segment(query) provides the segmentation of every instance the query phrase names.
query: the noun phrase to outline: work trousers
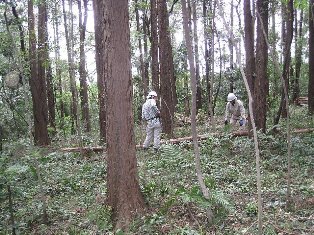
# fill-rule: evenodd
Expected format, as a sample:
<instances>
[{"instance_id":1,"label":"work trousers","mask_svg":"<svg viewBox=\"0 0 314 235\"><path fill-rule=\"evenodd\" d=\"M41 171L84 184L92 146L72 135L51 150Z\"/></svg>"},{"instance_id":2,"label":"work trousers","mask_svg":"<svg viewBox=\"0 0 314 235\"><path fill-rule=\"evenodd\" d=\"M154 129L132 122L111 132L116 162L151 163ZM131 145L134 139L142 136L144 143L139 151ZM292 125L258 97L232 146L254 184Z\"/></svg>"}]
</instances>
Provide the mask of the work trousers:
<instances>
[{"instance_id":1,"label":"work trousers","mask_svg":"<svg viewBox=\"0 0 314 235\"><path fill-rule=\"evenodd\" d=\"M143 145L143 148L148 148L151 142L153 141L153 145L154 149L159 149L160 145L160 138L162 127L161 129L161 124L159 118L154 118L156 119L150 120L147 122L146 131L146 138Z\"/></svg>"}]
</instances>

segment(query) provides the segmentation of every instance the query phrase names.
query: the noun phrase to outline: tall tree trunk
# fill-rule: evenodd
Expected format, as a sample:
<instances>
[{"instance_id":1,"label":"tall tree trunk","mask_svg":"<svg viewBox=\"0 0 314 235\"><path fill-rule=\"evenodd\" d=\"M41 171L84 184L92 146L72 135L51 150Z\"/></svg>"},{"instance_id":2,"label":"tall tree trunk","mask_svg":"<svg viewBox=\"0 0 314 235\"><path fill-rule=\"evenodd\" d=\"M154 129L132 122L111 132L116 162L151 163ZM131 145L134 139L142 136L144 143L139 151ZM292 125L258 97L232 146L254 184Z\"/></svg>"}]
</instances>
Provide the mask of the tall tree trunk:
<instances>
[{"instance_id":1,"label":"tall tree trunk","mask_svg":"<svg viewBox=\"0 0 314 235\"><path fill-rule=\"evenodd\" d=\"M49 144L48 131L47 127L48 121L47 99L45 73L45 69L44 65L45 61L45 30L47 30L45 27L45 4L40 4L39 7L38 30L40 34L38 41L38 52L36 46L35 21L33 10L33 0L28 0L28 25L30 37L29 38L29 47L30 67L31 76L30 79L30 85L32 96L33 105L34 127L34 139L35 145L43 146Z\"/></svg>"},{"instance_id":2,"label":"tall tree trunk","mask_svg":"<svg viewBox=\"0 0 314 235\"><path fill-rule=\"evenodd\" d=\"M69 68L70 86L72 96L71 109L72 134L76 133L75 132L78 128L78 118L77 114L78 98L78 94L76 85L75 74L75 69L73 51L74 51L73 46L73 19L72 4L72 0L69 0L70 14L70 18L69 22L67 19L67 15L65 9L65 0L62 0L63 12L64 23L66 42L67 49L68 63Z\"/></svg>"},{"instance_id":3,"label":"tall tree trunk","mask_svg":"<svg viewBox=\"0 0 314 235\"><path fill-rule=\"evenodd\" d=\"M104 2L99 0L93 0L94 16L95 38L96 50L95 57L96 61L97 79L98 92L99 114L100 137L101 142L106 142L106 103L105 99L106 93L105 94L104 65L104 61L103 56L105 52L105 44L103 36L104 34L104 24L101 22L104 22L104 18L103 13L105 10Z\"/></svg>"},{"instance_id":4,"label":"tall tree trunk","mask_svg":"<svg viewBox=\"0 0 314 235\"><path fill-rule=\"evenodd\" d=\"M47 93L48 115L48 119L49 127L53 129L54 132L56 128L55 121L55 93L52 70L51 61L49 57L49 43L48 26L48 16L46 8L47 8L46 3L45 5L45 26L46 30L44 30L44 34L45 40L44 39L45 49L45 61L46 79Z\"/></svg>"},{"instance_id":5,"label":"tall tree trunk","mask_svg":"<svg viewBox=\"0 0 314 235\"><path fill-rule=\"evenodd\" d=\"M312 115L314 115L314 0L309 0L309 74L308 93L308 105L309 113Z\"/></svg>"},{"instance_id":6,"label":"tall tree trunk","mask_svg":"<svg viewBox=\"0 0 314 235\"><path fill-rule=\"evenodd\" d=\"M288 115L286 106L286 102L290 102L285 100L286 98L284 89L286 88L287 90L287 94L289 94L289 73L291 57L291 45L293 37L293 2L294 1L290 0L287 5L282 7L283 11L284 25L285 32L284 33L285 36L283 48L284 56L283 55L284 61L282 75L281 75L285 82L284 87L282 87L281 101L280 106L275 119L274 125L277 125L279 122L281 114L283 118L287 118Z\"/></svg>"},{"instance_id":7,"label":"tall tree trunk","mask_svg":"<svg viewBox=\"0 0 314 235\"><path fill-rule=\"evenodd\" d=\"M193 25L194 47L195 64L196 80L197 84L196 103L197 113L198 111L198 109L202 109L202 90L200 78L200 67L199 54L198 47L199 39L198 41L197 23L198 19L197 14L197 10L196 3L194 0L192 3Z\"/></svg>"},{"instance_id":8,"label":"tall tree trunk","mask_svg":"<svg viewBox=\"0 0 314 235\"><path fill-rule=\"evenodd\" d=\"M289 1L285 7L284 6L285 12L284 17L286 33L285 34L286 36L284 42L284 65L282 77L284 78L285 82L285 86L288 90L287 91L289 95L290 66L291 58L291 47L293 36L293 21L294 23L293 16L294 18L293 11L293 2L294 1L290 0ZM285 95L283 89L282 90L282 117L286 119L288 115L285 103L290 101L285 101Z\"/></svg>"},{"instance_id":9,"label":"tall tree trunk","mask_svg":"<svg viewBox=\"0 0 314 235\"><path fill-rule=\"evenodd\" d=\"M87 15L87 4L88 0L83 0L83 4L84 6L83 10L84 12L82 15L82 11L81 0L78 0L79 19L80 39L80 60L79 64L80 82L80 93L81 105L82 119L83 125L85 132L89 132L91 129L91 127L89 111L88 88L87 81L86 60L85 51L85 42Z\"/></svg>"},{"instance_id":10,"label":"tall tree trunk","mask_svg":"<svg viewBox=\"0 0 314 235\"><path fill-rule=\"evenodd\" d=\"M145 14L143 17L143 31L144 39L143 37L144 43L144 50L143 54L144 58L144 99L148 93L149 81L149 61L148 42L148 36L149 29L148 29L150 24L146 13Z\"/></svg>"},{"instance_id":11,"label":"tall tree trunk","mask_svg":"<svg viewBox=\"0 0 314 235\"><path fill-rule=\"evenodd\" d=\"M274 60L275 60L278 61L279 57L277 51L277 44L278 42L276 30L276 15L278 2L272 1L271 4L271 47L274 52L276 52L276 54L274 56ZM272 88L271 92L272 92L271 96L272 96L274 101L278 100L278 95L280 95L280 90L279 86L280 78L280 74L274 73L273 74L273 79ZM276 70L276 65L275 61L273 61L272 64L272 68L275 72ZM273 112L272 116L275 121L275 117L276 118L274 113Z\"/></svg>"},{"instance_id":12,"label":"tall tree trunk","mask_svg":"<svg viewBox=\"0 0 314 235\"><path fill-rule=\"evenodd\" d=\"M146 94L148 94L148 77L145 77L145 67L143 55L142 36L142 31L143 27L141 27L140 20L139 11L139 7L138 0L136 0L134 1L135 5L136 25L136 29L138 33L138 46L140 54L139 55L139 67L141 80L140 83L141 90L140 88L141 98L145 99Z\"/></svg>"},{"instance_id":13,"label":"tall tree trunk","mask_svg":"<svg viewBox=\"0 0 314 235\"><path fill-rule=\"evenodd\" d=\"M295 49L296 47L295 54L295 77L293 83L293 93L292 100L295 101L299 98L300 94L299 79L300 79L302 60L302 50L303 42L302 44L303 26L303 8L300 13L300 17L299 21L297 19L297 10L295 10ZM298 22L299 22L299 29L298 26Z\"/></svg>"},{"instance_id":14,"label":"tall tree trunk","mask_svg":"<svg viewBox=\"0 0 314 235\"><path fill-rule=\"evenodd\" d=\"M268 50L266 40L264 36L264 31L268 37L268 0L257 0L256 5L257 14L261 17L257 17L256 57L256 78L254 81L254 91L253 95L254 103L254 118L256 122L257 130L262 130L265 134L266 128L266 124L267 104L266 100L268 95L268 91L269 87L267 73Z\"/></svg>"},{"instance_id":15,"label":"tall tree trunk","mask_svg":"<svg viewBox=\"0 0 314 235\"><path fill-rule=\"evenodd\" d=\"M210 62L210 50L211 46L210 33L211 31L213 35L213 32L210 27L210 23L208 22L212 21L209 19L207 5L208 4L207 0L203 0L203 19L204 39L204 45L205 59L205 76L206 86L207 96L208 116L211 116L210 108L211 106L211 96L212 98L210 79L210 72L211 66L210 68L211 63Z\"/></svg>"},{"instance_id":16,"label":"tall tree trunk","mask_svg":"<svg viewBox=\"0 0 314 235\"><path fill-rule=\"evenodd\" d=\"M159 48L160 70L160 86L161 108L161 115L163 122L163 131L169 138L173 137L173 131L174 109L174 96L175 90L173 90L174 76L174 70L172 50L170 33L169 26L169 18L167 9L167 5L166 1L162 0L158 0L159 37Z\"/></svg>"},{"instance_id":17,"label":"tall tree trunk","mask_svg":"<svg viewBox=\"0 0 314 235\"><path fill-rule=\"evenodd\" d=\"M256 77L256 73L255 69L256 67L255 63L254 48L254 24L252 15L251 10L251 5L250 0L244 0L244 29L245 33L244 40L245 49L246 57L246 61L245 74L248 81L249 87L251 92L253 93L254 91L254 81ZM249 122L249 130L252 130L252 124L253 123ZM252 137L253 133L250 131L248 136Z\"/></svg>"},{"instance_id":18,"label":"tall tree trunk","mask_svg":"<svg viewBox=\"0 0 314 235\"><path fill-rule=\"evenodd\" d=\"M129 24L128 1L104 0L105 11L101 13L104 14L104 40L106 49L104 54L105 70L106 96L107 110L107 152L108 156L107 175L108 197L108 203L112 210L116 228L126 229L136 214L140 212L145 206L144 199L141 193L138 178L137 165L135 149L135 142L133 130L134 130L132 106L132 87L131 70L130 47L130 33Z\"/></svg>"},{"instance_id":19,"label":"tall tree trunk","mask_svg":"<svg viewBox=\"0 0 314 235\"><path fill-rule=\"evenodd\" d=\"M159 80L159 69L158 50L158 44L159 46L158 38L158 21L157 2L159 0L151 0L150 3L151 3L150 8L151 6L151 16L150 20L151 24L151 54L152 62L151 60L152 80L152 89L156 91L158 95L159 93L160 95L159 88L160 83Z\"/></svg>"},{"instance_id":20,"label":"tall tree trunk","mask_svg":"<svg viewBox=\"0 0 314 235\"><path fill-rule=\"evenodd\" d=\"M52 69L50 60L49 59L49 64L47 70L47 89L48 107L48 115L49 125L54 131L56 130L55 119L55 92L53 78ZM48 56L48 53L47 54Z\"/></svg>"},{"instance_id":21,"label":"tall tree trunk","mask_svg":"<svg viewBox=\"0 0 314 235\"><path fill-rule=\"evenodd\" d=\"M56 3L53 9L53 14L57 17L53 17L54 38L55 58L55 70L57 86L57 94L59 97L59 102L57 105L57 109L59 113L60 123L60 130L64 129L65 108L63 98L63 93L62 80L60 64L60 50L59 29L59 16L58 18L59 10L59 5L60 4Z\"/></svg>"},{"instance_id":22,"label":"tall tree trunk","mask_svg":"<svg viewBox=\"0 0 314 235\"><path fill-rule=\"evenodd\" d=\"M233 45L230 39L229 40L229 44L228 42L230 54L229 62L230 70L230 77L229 92L233 93L234 91L234 60ZM234 21L233 17L234 13L233 0L231 0L230 7L230 23L231 31L232 35L230 35L233 39L233 33Z\"/></svg>"}]
</instances>

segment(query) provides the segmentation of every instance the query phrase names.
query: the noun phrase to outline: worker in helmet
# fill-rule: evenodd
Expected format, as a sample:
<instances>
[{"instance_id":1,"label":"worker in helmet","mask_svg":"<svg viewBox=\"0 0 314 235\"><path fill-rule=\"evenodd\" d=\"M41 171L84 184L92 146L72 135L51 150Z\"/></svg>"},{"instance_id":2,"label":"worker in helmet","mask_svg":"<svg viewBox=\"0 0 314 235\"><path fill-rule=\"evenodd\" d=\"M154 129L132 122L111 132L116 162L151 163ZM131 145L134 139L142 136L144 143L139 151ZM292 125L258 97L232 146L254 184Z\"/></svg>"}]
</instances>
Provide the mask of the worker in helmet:
<instances>
[{"instance_id":1,"label":"worker in helmet","mask_svg":"<svg viewBox=\"0 0 314 235\"><path fill-rule=\"evenodd\" d=\"M160 147L160 136L162 128L161 129L160 112L156 103L157 98L157 94L155 91L151 91L148 95L145 103L143 104L142 109L142 119L146 121L147 122L146 131L146 138L144 142L143 147L144 149L148 149L149 146L153 139L153 146L156 153Z\"/></svg>"},{"instance_id":2,"label":"worker in helmet","mask_svg":"<svg viewBox=\"0 0 314 235\"><path fill-rule=\"evenodd\" d=\"M225 112L225 125L227 125L229 123L235 125L238 121L240 126L244 126L246 124L245 109L243 105L242 101L238 100L234 93L229 93L227 99L228 103L227 101Z\"/></svg>"}]
</instances>

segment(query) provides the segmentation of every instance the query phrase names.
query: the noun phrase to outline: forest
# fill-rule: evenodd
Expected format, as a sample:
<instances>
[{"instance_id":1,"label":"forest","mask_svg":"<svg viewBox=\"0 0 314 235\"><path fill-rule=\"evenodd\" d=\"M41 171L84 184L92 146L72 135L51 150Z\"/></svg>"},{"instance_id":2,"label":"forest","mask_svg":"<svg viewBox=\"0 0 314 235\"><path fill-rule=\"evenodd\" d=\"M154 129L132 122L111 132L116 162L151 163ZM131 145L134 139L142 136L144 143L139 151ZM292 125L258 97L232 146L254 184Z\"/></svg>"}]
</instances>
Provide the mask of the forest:
<instances>
[{"instance_id":1,"label":"forest","mask_svg":"<svg viewBox=\"0 0 314 235\"><path fill-rule=\"evenodd\" d=\"M303 235L314 234L314 0L89 0L0 0L0 234L173 234L189 235L232 234ZM145 121L142 113L143 105L152 91L156 92L156 105L160 111L160 119L162 124L160 149L145 148L144 142L149 121ZM244 118L233 123L226 120L226 110L234 98L229 99L231 93L243 106Z\"/></svg>"}]
</instances>

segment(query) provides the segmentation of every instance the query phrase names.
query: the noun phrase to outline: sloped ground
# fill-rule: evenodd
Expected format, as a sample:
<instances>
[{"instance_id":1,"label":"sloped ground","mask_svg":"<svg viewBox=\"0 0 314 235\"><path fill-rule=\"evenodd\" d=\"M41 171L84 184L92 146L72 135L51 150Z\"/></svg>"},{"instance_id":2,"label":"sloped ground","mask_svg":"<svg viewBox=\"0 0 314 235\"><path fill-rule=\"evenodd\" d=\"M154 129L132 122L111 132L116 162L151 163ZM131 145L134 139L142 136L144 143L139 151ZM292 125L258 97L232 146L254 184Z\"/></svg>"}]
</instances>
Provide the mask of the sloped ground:
<instances>
[{"instance_id":1,"label":"sloped ground","mask_svg":"<svg viewBox=\"0 0 314 235\"><path fill-rule=\"evenodd\" d=\"M224 127L217 125L216 129L222 132L221 137L210 137L200 143L202 169L206 184L210 190L212 196L210 201L205 200L200 194L195 171L193 151L191 143L183 142L178 145L164 145L159 154L141 150L137 151L141 187L148 206L147 213L134 221L128 234L257 234L257 197L254 146L247 137L232 138ZM105 154L92 154L83 156L77 153L63 153L49 148L41 152L28 147L28 143L20 142L7 145L0 159L0 234L12 234L7 186L11 185L15 226L18 234L113 234L109 208L105 205L106 187L106 169ZM259 135L261 154L263 213L263 234L314 234L314 219L313 215L314 205L314 133L294 134L292 140L292 204L288 210L286 203L287 178L287 153L286 140L283 134L274 136L268 135ZM294 127L311 127L311 120L305 119L302 112L296 109L294 117L304 123L295 122ZM43 199L47 204L49 225L42 225ZM206 212L209 207L215 215L212 225L207 222ZM182 127L178 136L188 135L189 131ZM206 127L198 126L200 130L206 131ZM38 179L39 172L42 179L42 185ZM40 196L42 191L45 195L44 199Z\"/></svg>"}]
</instances>

